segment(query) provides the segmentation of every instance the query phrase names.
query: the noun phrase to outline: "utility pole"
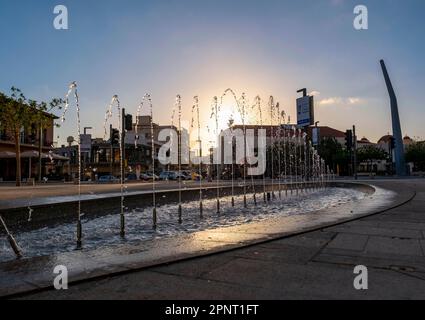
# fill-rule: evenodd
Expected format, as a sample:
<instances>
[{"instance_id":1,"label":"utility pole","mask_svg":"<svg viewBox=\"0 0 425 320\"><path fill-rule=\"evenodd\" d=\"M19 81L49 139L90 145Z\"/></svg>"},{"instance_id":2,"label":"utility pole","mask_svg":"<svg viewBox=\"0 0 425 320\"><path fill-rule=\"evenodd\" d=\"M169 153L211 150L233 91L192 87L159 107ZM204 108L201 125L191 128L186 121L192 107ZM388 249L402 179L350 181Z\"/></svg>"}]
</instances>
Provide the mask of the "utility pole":
<instances>
[{"instance_id":1,"label":"utility pole","mask_svg":"<svg viewBox=\"0 0 425 320\"><path fill-rule=\"evenodd\" d=\"M345 136L346 144L345 142L347 152L349 153L348 174L348 176L352 176L354 174L353 159L353 131L351 130L346 130L346 138Z\"/></svg>"},{"instance_id":2,"label":"utility pole","mask_svg":"<svg viewBox=\"0 0 425 320\"><path fill-rule=\"evenodd\" d=\"M112 177L113 173L113 142L113 128L111 123L110 125L110 148L111 146L110 153L110 174Z\"/></svg>"},{"instance_id":3,"label":"utility pole","mask_svg":"<svg viewBox=\"0 0 425 320\"><path fill-rule=\"evenodd\" d=\"M353 171L354 179L357 180L358 180L357 169L357 140L356 131L356 127L357 126L353 125Z\"/></svg>"},{"instance_id":4,"label":"utility pole","mask_svg":"<svg viewBox=\"0 0 425 320\"><path fill-rule=\"evenodd\" d=\"M120 155L122 160L121 173L122 180L124 181L125 177L124 175L125 173L125 142L126 122L126 117L125 108L122 108L121 127L121 155Z\"/></svg>"}]
</instances>

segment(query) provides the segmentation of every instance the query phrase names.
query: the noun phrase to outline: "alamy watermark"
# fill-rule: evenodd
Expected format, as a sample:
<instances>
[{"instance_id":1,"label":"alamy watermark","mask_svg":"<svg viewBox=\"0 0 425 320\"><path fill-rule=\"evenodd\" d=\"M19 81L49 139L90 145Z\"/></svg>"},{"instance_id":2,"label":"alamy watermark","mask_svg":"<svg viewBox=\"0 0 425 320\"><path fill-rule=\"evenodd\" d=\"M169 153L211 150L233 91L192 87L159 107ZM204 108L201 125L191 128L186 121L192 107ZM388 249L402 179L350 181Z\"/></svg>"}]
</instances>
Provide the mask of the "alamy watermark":
<instances>
[{"instance_id":1,"label":"alamy watermark","mask_svg":"<svg viewBox=\"0 0 425 320\"><path fill-rule=\"evenodd\" d=\"M62 265L59 265L54 268L53 274L57 275L54 279L53 285L56 290L67 290L68 288L68 271L67 267Z\"/></svg>"},{"instance_id":2,"label":"alamy watermark","mask_svg":"<svg viewBox=\"0 0 425 320\"><path fill-rule=\"evenodd\" d=\"M66 6L64 5L57 5L56 7L55 5L53 12L56 16L55 16L53 21L53 25L56 30L68 30L69 26L68 25L68 10Z\"/></svg>"},{"instance_id":3,"label":"alamy watermark","mask_svg":"<svg viewBox=\"0 0 425 320\"><path fill-rule=\"evenodd\" d=\"M165 142L158 151L158 161L163 165L178 165L180 156L180 164L186 165L190 162L195 165L206 164L229 165L233 164L240 165L249 165L248 171L248 175L256 176L264 174L266 170L267 144L266 129L259 129L256 134L255 129L249 129L245 130L239 129L228 129L221 132L217 139L216 147L211 149L208 155L203 157L197 156L190 157L189 138L187 131L182 131L180 138L178 132L170 128L160 130L158 137L158 141Z\"/></svg>"},{"instance_id":4,"label":"alamy watermark","mask_svg":"<svg viewBox=\"0 0 425 320\"><path fill-rule=\"evenodd\" d=\"M68 8L64 5L55 5L53 12L55 16L53 21L53 25L56 30L68 30L69 27L68 22ZM369 26L368 21L368 10L367 6L363 5L358 5L354 7L353 12L355 16L353 23L354 29L359 30L368 30Z\"/></svg>"},{"instance_id":5,"label":"alamy watermark","mask_svg":"<svg viewBox=\"0 0 425 320\"><path fill-rule=\"evenodd\" d=\"M353 285L356 290L368 290L368 270L366 266L362 265L359 265L354 268L354 274L357 275L354 280Z\"/></svg>"},{"instance_id":6,"label":"alamy watermark","mask_svg":"<svg viewBox=\"0 0 425 320\"><path fill-rule=\"evenodd\" d=\"M354 29L359 30L368 30L369 25L368 22L368 8L364 5L357 5L354 9L353 14L354 12L355 16L353 23Z\"/></svg>"}]
</instances>

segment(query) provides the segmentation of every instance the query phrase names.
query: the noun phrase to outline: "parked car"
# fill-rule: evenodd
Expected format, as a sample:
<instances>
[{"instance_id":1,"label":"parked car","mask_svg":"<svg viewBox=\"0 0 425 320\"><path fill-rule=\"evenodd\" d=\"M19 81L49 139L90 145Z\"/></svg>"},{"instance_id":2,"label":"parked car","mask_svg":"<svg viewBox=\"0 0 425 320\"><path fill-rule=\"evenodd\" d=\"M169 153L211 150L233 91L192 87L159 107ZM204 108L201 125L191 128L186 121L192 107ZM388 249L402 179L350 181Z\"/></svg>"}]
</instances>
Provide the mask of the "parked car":
<instances>
[{"instance_id":1,"label":"parked car","mask_svg":"<svg viewBox=\"0 0 425 320\"><path fill-rule=\"evenodd\" d=\"M129 173L131 174L128 174L125 180L128 181L134 181L138 180L137 177L137 175L133 173Z\"/></svg>"},{"instance_id":2,"label":"parked car","mask_svg":"<svg viewBox=\"0 0 425 320\"><path fill-rule=\"evenodd\" d=\"M159 177L160 180L177 180L177 173L173 171L162 171Z\"/></svg>"},{"instance_id":3,"label":"parked car","mask_svg":"<svg viewBox=\"0 0 425 320\"><path fill-rule=\"evenodd\" d=\"M110 175L104 175L106 176L101 176L98 181L100 183L110 183L117 182L120 180L114 176Z\"/></svg>"},{"instance_id":4,"label":"parked car","mask_svg":"<svg viewBox=\"0 0 425 320\"><path fill-rule=\"evenodd\" d=\"M161 178L155 174L155 175L152 174L152 172L148 172L146 173L141 174L140 179L145 181L149 181L153 180L154 176L155 177L155 180L159 180Z\"/></svg>"},{"instance_id":5,"label":"parked car","mask_svg":"<svg viewBox=\"0 0 425 320\"><path fill-rule=\"evenodd\" d=\"M192 177L191 176L186 174L185 172L181 172L180 175L178 172L174 174L176 174L176 180L181 179L182 181L187 180L192 180Z\"/></svg>"}]
</instances>

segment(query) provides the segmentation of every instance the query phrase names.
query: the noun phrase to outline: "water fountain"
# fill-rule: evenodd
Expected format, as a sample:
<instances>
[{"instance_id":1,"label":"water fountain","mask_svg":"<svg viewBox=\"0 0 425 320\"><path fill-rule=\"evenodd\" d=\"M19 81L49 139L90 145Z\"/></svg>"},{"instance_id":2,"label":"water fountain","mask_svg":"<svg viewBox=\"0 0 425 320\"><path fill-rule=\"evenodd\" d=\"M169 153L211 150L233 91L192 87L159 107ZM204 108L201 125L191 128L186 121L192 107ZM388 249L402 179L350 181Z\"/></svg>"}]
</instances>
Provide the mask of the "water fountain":
<instances>
[{"instance_id":1,"label":"water fountain","mask_svg":"<svg viewBox=\"0 0 425 320\"><path fill-rule=\"evenodd\" d=\"M174 124L175 120L176 110L177 105L175 102L174 104L171 116L171 128L174 129ZM174 141L173 142L174 135L171 135L170 140L171 145L173 145ZM171 161L167 166L167 171L170 172L170 167ZM170 180L167 176L166 180L168 184L170 181Z\"/></svg>"},{"instance_id":2,"label":"water fountain","mask_svg":"<svg viewBox=\"0 0 425 320\"><path fill-rule=\"evenodd\" d=\"M255 103L253 106L258 112L257 125L259 122L260 128L260 130L263 130L263 123L262 108L262 104L261 106L262 101L260 96L256 96L255 99ZM267 199L266 182L266 176L264 171L262 175L263 191L263 199L264 203L267 203Z\"/></svg>"},{"instance_id":3,"label":"water fountain","mask_svg":"<svg viewBox=\"0 0 425 320\"><path fill-rule=\"evenodd\" d=\"M244 208L247 208L247 196L246 198L247 192L246 184L247 166L247 152L246 129L246 107L245 103L239 104L238 102L238 110L241 116L243 125L244 146L243 170L243 200ZM245 95L243 92L241 99L245 100ZM236 101L238 101L236 98L235 96Z\"/></svg>"},{"instance_id":4,"label":"water fountain","mask_svg":"<svg viewBox=\"0 0 425 320\"><path fill-rule=\"evenodd\" d=\"M77 117L77 129L78 141L77 139L78 145L78 200L77 223L77 229L76 233L77 243L77 249L81 249L82 245L82 224L81 219L82 215L81 208L81 177L82 173L81 152L81 131L80 110L79 97L76 82L72 82L69 86L68 91L65 97L65 105L63 113L61 118L61 122L64 123L65 121L65 116L68 110L70 104L69 102L69 98L74 91L74 95Z\"/></svg>"},{"instance_id":5,"label":"water fountain","mask_svg":"<svg viewBox=\"0 0 425 320\"><path fill-rule=\"evenodd\" d=\"M292 145L292 159L293 159L292 163L294 171L294 176L295 178L293 182L293 188L295 189L296 193L297 196L298 194L298 180L297 161L297 130L295 126L293 126L293 134L291 143Z\"/></svg>"},{"instance_id":6,"label":"water fountain","mask_svg":"<svg viewBox=\"0 0 425 320\"><path fill-rule=\"evenodd\" d=\"M227 88L224 92L221 97L221 102L228 94L232 97L237 107L238 112L242 120L243 131L244 143L244 147L243 170L243 198L244 208L248 207L247 206L247 198L246 177L246 170L247 164L246 157L247 159L246 148L247 144L246 137L246 119L247 105L246 96L244 92L239 100L235 92L231 88Z\"/></svg>"},{"instance_id":7,"label":"water fountain","mask_svg":"<svg viewBox=\"0 0 425 320\"><path fill-rule=\"evenodd\" d=\"M120 235L123 239L125 236L125 204L124 206L125 198L124 194L125 182L125 173L123 165L124 165L123 152L124 148L123 141L124 134L123 117L122 111L118 95L114 95L112 98L110 103L105 114L104 129L104 138L106 141L107 131L107 126L108 120L113 117L113 108L115 103L118 113L118 125L117 125L119 132L119 144L120 178ZM113 156L111 153L111 157ZM111 171L111 175L113 174Z\"/></svg>"},{"instance_id":8,"label":"water fountain","mask_svg":"<svg viewBox=\"0 0 425 320\"><path fill-rule=\"evenodd\" d=\"M182 174L181 164L182 148L182 129L181 125L182 107L181 96L177 94L175 105L176 103L176 108L178 111L178 202L179 200L178 207L178 218L179 224L182 224L182 179L183 181Z\"/></svg>"},{"instance_id":9,"label":"water fountain","mask_svg":"<svg viewBox=\"0 0 425 320\"><path fill-rule=\"evenodd\" d=\"M197 125L198 133L197 141L199 145L199 209L200 217L202 220L203 216L203 201L202 182L203 178L202 165L203 161L202 156L203 156L202 151L201 127L200 117L199 100L198 96L194 96L194 104L192 108L192 119L191 126L193 130L194 124L194 112L196 112ZM234 199L232 195L232 206L234 206Z\"/></svg>"},{"instance_id":10,"label":"water fountain","mask_svg":"<svg viewBox=\"0 0 425 320\"><path fill-rule=\"evenodd\" d=\"M307 145L306 143L307 153L307 159L309 171L308 172L308 187L310 192L314 191L313 186L312 180L313 176L313 171L312 158L311 156L313 147L312 146L312 142L310 141L309 140Z\"/></svg>"},{"instance_id":11,"label":"water fountain","mask_svg":"<svg viewBox=\"0 0 425 320\"><path fill-rule=\"evenodd\" d=\"M230 142L231 146L232 159L231 168L231 206L234 207L235 207L235 197L234 178L234 173L235 175L234 168L234 153L233 134L233 129L234 123L233 114L229 120L228 125L232 138Z\"/></svg>"},{"instance_id":12,"label":"water fountain","mask_svg":"<svg viewBox=\"0 0 425 320\"><path fill-rule=\"evenodd\" d=\"M219 118L220 106L218 103L218 99L216 95L213 99L212 107L211 112L211 120L214 116L215 120L215 132L217 137L219 137ZM217 191L216 189L217 194L216 201L216 210L217 214L220 214L220 171L219 173L220 167L220 160L216 158L216 185ZM218 140L216 148L220 147L221 144ZM220 153L217 148L216 154L220 154Z\"/></svg>"},{"instance_id":13,"label":"water fountain","mask_svg":"<svg viewBox=\"0 0 425 320\"><path fill-rule=\"evenodd\" d=\"M246 192L246 179L248 162L247 159L247 140L246 133L247 135L246 124L246 117L248 113L248 103L245 92L244 94L243 92L242 95L240 99L240 103L239 103L241 111L243 115L243 121L244 143L244 189L245 187L244 195ZM254 205L257 206L256 190L253 175L251 175L251 188L253 195L253 197ZM244 203L245 207L247 204L245 199Z\"/></svg>"},{"instance_id":14,"label":"water fountain","mask_svg":"<svg viewBox=\"0 0 425 320\"><path fill-rule=\"evenodd\" d=\"M289 180L290 194L293 195L293 164L292 166L293 160L293 154L292 150L293 144L293 137L291 134L292 129L288 130L287 131L287 154L289 165Z\"/></svg>"},{"instance_id":15,"label":"water fountain","mask_svg":"<svg viewBox=\"0 0 425 320\"><path fill-rule=\"evenodd\" d=\"M299 157L298 161L299 175L299 185L300 193L304 192L303 191L303 174L304 176L303 169L303 164L302 155L303 157L302 150L303 152L302 143L302 131L300 128L298 129L297 142L299 150L298 151Z\"/></svg>"},{"instance_id":16,"label":"water fountain","mask_svg":"<svg viewBox=\"0 0 425 320\"><path fill-rule=\"evenodd\" d=\"M19 259L22 258L22 251L12 234L10 232L1 214L0 216L0 221L6 233L8 241L17 258Z\"/></svg>"},{"instance_id":17,"label":"water fountain","mask_svg":"<svg viewBox=\"0 0 425 320\"><path fill-rule=\"evenodd\" d=\"M315 182L316 188L316 190L319 190L321 186L320 181L320 160L318 155L317 150L314 150L314 162L315 172L315 176L316 184Z\"/></svg>"},{"instance_id":18,"label":"water fountain","mask_svg":"<svg viewBox=\"0 0 425 320\"><path fill-rule=\"evenodd\" d=\"M270 128L271 132L270 137L270 144L271 164L271 199L275 199L274 186L274 146L274 132L273 121L274 117L275 107L274 97L270 95L269 100L270 120Z\"/></svg>"},{"instance_id":19,"label":"water fountain","mask_svg":"<svg viewBox=\"0 0 425 320\"><path fill-rule=\"evenodd\" d=\"M157 216L156 193L156 189L155 166L155 140L154 133L153 112L153 108L152 99L150 94L145 94L142 99L141 103L140 103L137 111L135 131L135 136L137 140L138 136L138 131L139 119L140 115L145 103L148 103L148 108L150 115L150 134L151 150L152 172L152 228L155 230L157 227Z\"/></svg>"},{"instance_id":20,"label":"water fountain","mask_svg":"<svg viewBox=\"0 0 425 320\"><path fill-rule=\"evenodd\" d=\"M286 127L283 131L283 148L284 166L284 175L285 191L285 195L287 198L288 194L287 175L287 142ZM282 113L283 123L285 123L286 112L285 114L284 110Z\"/></svg>"},{"instance_id":21,"label":"water fountain","mask_svg":"<svg viewBox=\"0 0 425 320\"><path fill-rule=\"evenodd\" d=\"M307 146L307 133L304 132L302 138L303 147L304 171L304 177L303 181L304 185L304 190L306 194L308 190L308 165Z\"/></svg>"},{"instance_id":22,"label":"water fountain","mask_svg":"<svg viewBox=\"0 0 425 320\"><path fill-rule=\"evenodd\" d=\"M170 226L174 228L177 224L175 217L176 207L178 211L178 225L183 223L183 204L185 212L184 220L192 225L214 223L218 220L232 222L234 215L254 215L258 212L268 212L271 207L274 213L286 210L290 210L291 204L298 205L308 198L303 196L308 192L307 188L313 188L320 192L311 192L311 196L316 198L316 203L321 195L321 190L329 188L330 182L334 177L333 173L320 157L307 140L307 134L294 126L283 126L284 122L290 123L290 119L271 95L268 104L270 112L270 160L269 165L270 181L268 186L265 173L262 178L263 198L266 205L255 208L248 208L247 197L247 162L251 163L247 155L247 109L254 110L258 113L257 122L260 130L264 128L263 109L261 97L256 95L254 105L249 105L245 93L238 99L232 89L227 89L221 97L221 101L215 96L211 108L211 117L216 135L220 136L220 124L223 99L226 95L233 97L242 120L244 145L244 160L237 164L243 171L243 195L236 195L234 183L235 175L234 147L232 137L232 174L231 197L225 195L225 191L220 191L227 186L221 186L221 178L224 171L220 169L221 159L216 159L216 179L215 184L216 192L210 200L205 196L209 193L203 191L202 143L199 99L196 95L193 99L191 127L192 131L197 125L197 143L199 143L199 186L199 199L186 203L185 191L182 185L182 151L183 147L182 132L182 99L180 95L176 95L172 119L173 127L175 119L178 115L178 189L175 193L178 198L178 204L164 204L165 208L161 207L160 214L160 220L168 215L174 219L173 224L165 219L164 227L157 228L158 222L157 212L155 168L156 147L153 117L153 107L150 95L146 94L143 98L137 110L135 133L135 146L137 149L138 132L140 116L146 105L149 109L150 117L150 136L152 179L152 226L157 231L148 233L153 237L170 231L164 229ZM121 205L120 209L121 225L121 235L128 241L130 229L133 237L140 229L130 222L137 218L132 215L125 216L124 201L131 202L124 197L124 174L121 174ZM122 139L124 132L120 102L117 96L113 96L105 116L105 137L107 121L113 116L114 107L118 108L118 119L120 131L120 168L123 173L123 161L122 152L124 147ZM80 249L82 242L81 209L81 156L79 156L79 200L77 234L77 245ZM66 105L62 121L69 106L69 98L74 90L77 107L78 134L80 138L80 128L79 101L75 83L73 83L66 97ZM254 204L256 204L255 176L250 174ZM150 210L150 202L147 209L144 209L145 203L139 208L141 220L146 210ZM243 208L235 208L235 202L243 197ZM234 130L233 114L229 120L229 129ZM288 198L283 203L282 199L283 187ZM276 199L275 186L279 193L279 201L266 201ZM298 197L288 197L289 187L292 195L295 190ZM236 219L244 222L249 221L252 216ZM199 202L199 215L196 206ZM221 141L216 147L221 148ZM176 226L176 230L184 229ZM221 216L214 215L214 206L215 212ZM231 208L227 207L231 201ZM289 178L290 184L286 186ZM85 231L87 226L84 221ZM212 170L208 174L213 175Z\"/></svg>"},{"instance_id":23,"label":"water fountain","mask_svg":"<svg viewBox=\"0 0 425 320\"><path fill-rule=\"evenodd\" d=\"M281 128L282 124L281 117L282 115L280 111L280 105L278 102L276 105L276 108L278 116L278 129L276 134L277 134L278 141L277 145L278 155L278 190L279 200L283 199L282 198L281 181Z\"/></svg>"}]
</instances>

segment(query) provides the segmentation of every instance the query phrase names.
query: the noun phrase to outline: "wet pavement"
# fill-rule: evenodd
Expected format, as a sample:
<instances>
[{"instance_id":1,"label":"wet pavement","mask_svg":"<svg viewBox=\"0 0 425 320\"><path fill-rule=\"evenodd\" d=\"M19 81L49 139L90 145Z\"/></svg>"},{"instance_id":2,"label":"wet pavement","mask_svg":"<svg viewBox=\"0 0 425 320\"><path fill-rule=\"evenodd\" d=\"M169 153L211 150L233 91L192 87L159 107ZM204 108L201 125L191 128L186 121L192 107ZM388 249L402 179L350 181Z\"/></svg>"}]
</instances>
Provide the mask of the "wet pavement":
<instances>
[{"instance_id":1,"label":"wet pavement","mask_svg":"<svg viewBox=\"0 0 425 320\"><path fill-rule=\"evenodd\" d=\"M33 207L52 204L78 201L78 185L68 184L51 184L32 186L17 187L5 185L0 185L0 210L4 210L30 206ZM106 199L113 197L120 197L120 191L121 187L119 183L111 184L90 184L81 184L81 201ZM144 182L131 182L125 184L126 188L126 192L128 196L135 195L148 194L152 192L152 183ZM176 190L179 183L171 181L159 181L155 183L157 191L168 190L166 191ZM183 181L183 188L190 189L196 189L200 182L192 181ZM216 187L215 183L208 183L204 182L204 187ZM227 186L231 184L229 181L222 181L219 186Z\"/></svg>"},{"instance_id":2,"label":"wet pavement","mask_svg":"<svg viewBox=\"0 0 425 320\"><path fill-rule=\"evenodd\" d=\"M200 298L208 296L212 298L295 298L303 296L303 291L286 296L287 285L274 275L273 270L279 275L288 267L288 260L296 274L284 273L289 283L307 288L315 284L314 275L323 272L324 277L335 268L337 277L328 279L332 283L343 274L350 280L349 287L352 292L352 268L349 261L374 258L394 254L390 248L399 248L413 266L423 262L424 229L419 229L414 232L403 231L407 226L400 227L388 225L382 227L378 224L364 229L356 224L365 220L390 215L386 213L336 226L332 225L397 206L411 199L418 190L418 197L423 197L424 183L420 179L414 182L406 180L397 182L387 181L373 181L375 185L398 192L397 196L389 199L387 194L379 192L359 203L323 210L314 215L302 215L279 218L237 226L197 232L189 235L163 239L134 246L129 245L92 251L79 251L0 264L0 296L6 296L51 287L54 279L53 268L58 265L68 266L70 282L93 279L95 280L71 286L67 292L47 291L29 296L33 298L83 298L87 296L102 298ZM412 210L411 215L420 214L424 204L416 199L402 206ZM219 271L216 275L227 279L210 278L210 274L214 273L217 265L221 268L223 259L230 261L229 269ZM312 293L303 297L333 297L334 291L318 290L316 295ZM393 268L402 268L399 263L391 266L385 273L397 272ZM129 279L135 280L133 286L121 287ZM141 281L148 283L161 282L156 285L140 285ZM185 259L204 255L208 256L186 261ZM407 270L422 271L416 268L405 266ZM243 246L251 246L244 249L236 249ZM273 283L277 288L268 288ZM339 270L343 264L345 272ZM194 289L185 290L188 286ZM232 252L219 253L228 250Z\"/></svg>"}]
</instances>

